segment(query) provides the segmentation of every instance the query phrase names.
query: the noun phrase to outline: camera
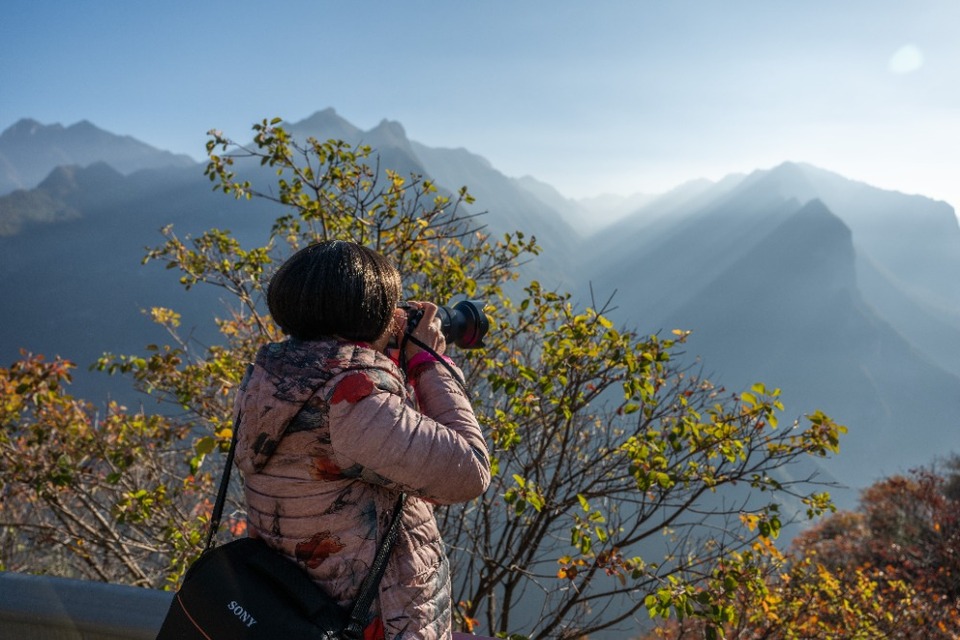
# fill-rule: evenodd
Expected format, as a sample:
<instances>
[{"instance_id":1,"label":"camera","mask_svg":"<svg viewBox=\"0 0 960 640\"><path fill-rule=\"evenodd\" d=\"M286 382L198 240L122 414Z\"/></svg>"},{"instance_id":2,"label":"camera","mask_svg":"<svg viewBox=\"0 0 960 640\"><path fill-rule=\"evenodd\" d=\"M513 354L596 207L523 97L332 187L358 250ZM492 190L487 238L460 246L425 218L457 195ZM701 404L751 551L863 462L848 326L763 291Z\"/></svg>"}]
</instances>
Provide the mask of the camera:
<instances>
[{"instance_id":1,"label":"camera","mask_svg":"<svg viewBox=\"0 0 960 640\"><path fill-rule=\"evenodd\" d=\"M489 320L483 311L484 303L474 300L463 300L452 306L438 306L436 317L441 321L441 332L448 344L453 344L464 349L473 349L485 347L482 341L489 328ZM413 331L422 316L422 310L414 308L405 303L401 303L397 306L406 310L408 318L407 332Z\"/></svg>"}]
</instances>

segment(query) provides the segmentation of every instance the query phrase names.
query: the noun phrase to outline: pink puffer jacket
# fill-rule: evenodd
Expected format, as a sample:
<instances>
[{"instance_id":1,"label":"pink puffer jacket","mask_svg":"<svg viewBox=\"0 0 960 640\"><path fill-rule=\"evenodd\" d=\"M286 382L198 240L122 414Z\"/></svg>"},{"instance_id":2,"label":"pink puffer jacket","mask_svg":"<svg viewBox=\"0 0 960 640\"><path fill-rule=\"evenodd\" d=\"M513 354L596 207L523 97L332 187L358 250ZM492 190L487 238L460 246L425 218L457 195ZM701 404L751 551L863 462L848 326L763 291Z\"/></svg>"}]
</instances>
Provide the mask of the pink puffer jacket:
<instances>
[{"instance_id":1,"label":"pink puffer jacket","mask_svg":"<svg viewBox=\"0 0 960 640\"><path fill-rule=\"evenodd\" d=\"M304 568L317 583L346 606L354 600L385 532L400 490L410 495L405 505L400 535L380 587L374 614L381 616L387 639L440 639L451 637L451 590L448 564L431 503L445 504L468 501L482 494L490 482L489 455L473 410L450 373L437 362L425 363L409 374L415 388L420 411L411 405L400 369L388 357L361 344L332 341L305 342L292 339L263 346L242 385L235 409L241 413L235 461L243 474L250 532Z\"/></svg>"}]
</instances>

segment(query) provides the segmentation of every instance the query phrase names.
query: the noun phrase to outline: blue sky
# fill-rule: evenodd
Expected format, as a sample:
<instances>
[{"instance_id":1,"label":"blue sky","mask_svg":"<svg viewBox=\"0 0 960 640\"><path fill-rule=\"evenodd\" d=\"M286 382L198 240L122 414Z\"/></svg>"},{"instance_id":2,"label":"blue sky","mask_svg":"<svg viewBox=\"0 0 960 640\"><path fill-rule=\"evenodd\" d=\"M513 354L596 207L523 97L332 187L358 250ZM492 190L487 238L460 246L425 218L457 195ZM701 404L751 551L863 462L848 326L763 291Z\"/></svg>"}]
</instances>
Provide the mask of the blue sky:
<instances>
[{"instance_id":1,"label":"blue sky","mask_svg":"<svg viewBox=\"0 0 960 640\"><path fill-rule=\"evenodd\" d=\"M743 1L527 1L285 2L167 0L161 3L81 0L40 0L6 3L0 22L0 130L23 117L67 125L86 119L107 130L202 159L207 130L217 127L236 139L245 139L253 122L276 115L295 122L329 106L358 127L369 129L385 118L401 122L412 139L435 147L464 147L483 156L508 176L533 175L573 198L607 193L662 192L686 180L771 167L785 160L807 162L877 186L943 199L960 210L960 3L955 0Z\"/></svg>"}]
</instances>

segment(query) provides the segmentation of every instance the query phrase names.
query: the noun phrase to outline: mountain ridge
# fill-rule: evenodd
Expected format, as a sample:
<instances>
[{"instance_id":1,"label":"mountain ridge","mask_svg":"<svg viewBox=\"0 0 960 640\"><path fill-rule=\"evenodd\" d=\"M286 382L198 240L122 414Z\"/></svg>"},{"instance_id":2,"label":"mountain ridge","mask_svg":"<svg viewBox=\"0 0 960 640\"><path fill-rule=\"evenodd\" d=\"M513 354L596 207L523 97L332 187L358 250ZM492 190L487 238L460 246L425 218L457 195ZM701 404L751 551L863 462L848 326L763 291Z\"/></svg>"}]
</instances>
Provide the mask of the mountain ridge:
<instances>
[{"instance_id":1,"label":"mountain ridge","mask_svg":"<svg viewBox=\"0 0 960 640\"><path fill-rule=\"evenodd\" d=\"M812 200L787 218L697 293L665 322L693 330L689 346L707 362L721 363L720 380L734 388L744 388L759 380L782 389L788 417L819 408L850 428L839 457L821 463L828 474L846 484L860 487L880 476L880 470L851 471L851 461L881 460L891 451L897 451L899 463L908 467L925 464L942 453L943 409L960 414L960 377L945 372L921 352L915 349L865 301L857 285L856 256L851 229L819 200ZM939 400L931 402L922 397L898 398L907 384L932 391ZM778 329L790 325L789 334Z\"/></svg>"},{"instance_id":2,"label":"mountain ridge","mask_svg":"<svg viewBox=\"0 0 960 640\"><path fill-rule=\"evenodd\" d=\"M56 166L73 165L85 166L97 162L105 162L118 171L127 173L150 168L196 166L196 162L188 156L158 149L127 135L116 135L99 128L86 119L65 127L61 124L45 125L31 118L23 118L0 133L0 191L1 195L20 189L29 189L37 186Z\"/></svg>"},{"instance_id":3,"label":"mountain ridge","mask_svg":"<svg viewBox=\"0 0 960 640\"><path fill-rule=\"evenodd\" d=\"M585 210L535 178L508 178L484 158L463 148L432 148L408 139L401 123L385 119L365 132L329 108L286 126L295 137L339 137L351 144L373 144L382 166L436 180L442 192L453 193L464 184L478 200L471 212L489 211L483 220L492 234L518 229L536 236L545 253L523 268L522 278L550 278L587 302L590 291L602 300L615 290L613 320L651 332L677 327L692 330L687 357L702 356L705 367L736 387L760 380L782 388L790 416L822 408L852 429L839 466L824 466L831 475L857 488L875 478L880 465L927 463L925 456L960 448L953 426L960 409L960 300L955 274L960 268L960 230L950 206L918 196L886 191L804 163L789 162L712 182L697 179L644 202L614 226L588 234L574 222ZM20 347L47 354L61 353L85 366L105 351L133 353L157 339L140 309L156 304L184 311L185 326L199 326L221 307L216 293L197 289L187 295L160 265L139 266L144 247L161 243L157 228L172 222L179 236L211 227L229 228L245 245L263 242L278 206L265 201L236 201L213 192L198 163L120 170L101 156L88 163L54 164L34 187L0 196L0 297L13 311L0 334L0 357L15 358ZM76 389L80 396L106 388L78 371ZM237 165L258 179L275 180L273 173L248 162ZM0 156L0 166L20 171L12 159ZM23 120L20 129L44 125ZM196 329L203 341L217 337ZM4 236L5 222L17 228Z\"/></svg>"}]
</instances>

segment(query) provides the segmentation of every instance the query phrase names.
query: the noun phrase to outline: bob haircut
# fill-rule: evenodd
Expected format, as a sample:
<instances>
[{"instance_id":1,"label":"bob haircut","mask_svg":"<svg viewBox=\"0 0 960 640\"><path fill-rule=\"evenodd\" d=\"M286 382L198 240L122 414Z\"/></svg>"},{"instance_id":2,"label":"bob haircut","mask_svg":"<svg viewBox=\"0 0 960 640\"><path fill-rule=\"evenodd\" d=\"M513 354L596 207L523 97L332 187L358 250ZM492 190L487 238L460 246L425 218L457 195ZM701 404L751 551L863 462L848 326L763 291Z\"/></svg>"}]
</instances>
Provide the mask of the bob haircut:
<instances>
[{"instance_id":1,"label":"bob haircut","mask_svg":"<svg viewBox=\"0 0 960 640\"><path fill-rule=\"evenodd\" d=\"M271 315L284 333L300 340L315 340L327 337L336 337L356 341L372 342L383 335L390 322L401 295L400 273L385 257L362 245L345 241L326 241L303 248L290 257L270 279L267 300Z\"/></svg>"}]
</instances>

